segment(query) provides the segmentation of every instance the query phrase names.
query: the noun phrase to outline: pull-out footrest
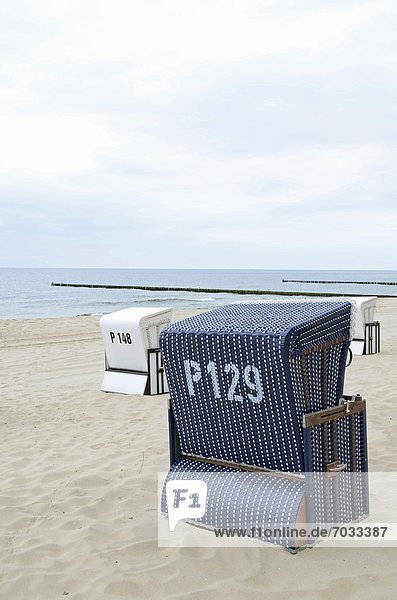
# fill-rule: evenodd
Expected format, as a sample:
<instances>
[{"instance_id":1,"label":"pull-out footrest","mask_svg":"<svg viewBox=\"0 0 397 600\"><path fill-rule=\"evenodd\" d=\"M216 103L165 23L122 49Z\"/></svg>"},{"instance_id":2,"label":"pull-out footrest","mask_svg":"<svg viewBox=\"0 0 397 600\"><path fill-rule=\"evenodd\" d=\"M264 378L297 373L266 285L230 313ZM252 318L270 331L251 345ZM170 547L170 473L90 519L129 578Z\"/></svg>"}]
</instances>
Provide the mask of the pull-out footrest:
<instances>
[{"instance_id":1,"label":"pull-out footrest","mask_svg":"<svg viewBox=\"0 0 397 600\"><path fill-rule=\"evenodd\" d=\"M204 481L207 488L206 508L205 513L201 518L187 520L187 522L207 529L237 531L237 535L259 539L289 548L293 548L304 544L306 540L298 540L288 534L293 529L300 528L306 523L305 482L298 476L287 477L264 471L251 472L224 467L199 461L183 459L174 463L168 474L162 497L162 512L167 514L168 510L165 490L167 482L175 481L175 494L178 489L178 480Z\"/></svg>"}]
</instances>

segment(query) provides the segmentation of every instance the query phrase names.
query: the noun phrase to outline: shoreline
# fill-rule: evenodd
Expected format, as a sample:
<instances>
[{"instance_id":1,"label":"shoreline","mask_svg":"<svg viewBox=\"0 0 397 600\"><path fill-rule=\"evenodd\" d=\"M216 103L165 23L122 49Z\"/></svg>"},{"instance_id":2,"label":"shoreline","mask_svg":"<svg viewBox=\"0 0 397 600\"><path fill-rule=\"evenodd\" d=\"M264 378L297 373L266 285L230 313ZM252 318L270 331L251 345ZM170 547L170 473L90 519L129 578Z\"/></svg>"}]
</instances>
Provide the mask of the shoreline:
<instances>
[{"instance_id":1,"label":"shoreline","mask_svg":"<svg viewBox=\"0 0 397 600\"><path fill-rule=\"evenodd\" d=\"M131 307L131 305L104 312L81 313L70 315L58 315L36 316L23 316L0 319L0 323L7 321L44 320L47 319L63 319L83 317L98 317ZM302 293L296 294L287 292L283 294L272 293L271 295L276 297L280 295L280 299L289 296L298 300L307 296L310 300L312 296L328 298L330 297L339 298L360 298L364 295L340 294L307 294ZM199 312L208 311L221 305L219 304L214 304L203 307L179 307L171 306L173 313L186 312ZM377 298L377 305L380 306L382 302L389 302L397 301L397 296L381 296L370 296ZM143 306L151 303L147 301L142 303L138 306ZM225 304L230 304L236 300L225 301ZM251 298L245 300L250 303L255 301ZM258 298L258 302L266 301L266 298L262 299ZM156 298L155 306L159 305ZM165 300L164 305L168 304ZM238 300L242 302L244 300Z\"/></svg>"}]
</instances>

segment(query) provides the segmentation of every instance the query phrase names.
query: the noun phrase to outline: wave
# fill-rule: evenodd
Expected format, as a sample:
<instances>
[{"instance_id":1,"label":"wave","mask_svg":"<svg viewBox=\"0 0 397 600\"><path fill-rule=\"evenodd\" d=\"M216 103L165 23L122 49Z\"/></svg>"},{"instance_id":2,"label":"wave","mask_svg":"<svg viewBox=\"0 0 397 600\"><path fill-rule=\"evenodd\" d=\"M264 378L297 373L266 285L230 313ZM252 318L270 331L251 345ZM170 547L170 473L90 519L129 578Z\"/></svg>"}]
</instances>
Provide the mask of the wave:
<instances>
[{"instance_id":1,"label":"wave","mask_svg":"<svg viewBox=\"0 0 397 600\"><path fill-rule=\"evenodd\" d=\"M182 296L162 297L156 298L158 297L153 297L147 296L149 297L142 298L142 297L138 300L134 300L134 302L138 302L142 301L155 303L174 302L186 301L189 302L214 302L216 299L213 297L202 297Z\"/></svg>"}]
</instances>

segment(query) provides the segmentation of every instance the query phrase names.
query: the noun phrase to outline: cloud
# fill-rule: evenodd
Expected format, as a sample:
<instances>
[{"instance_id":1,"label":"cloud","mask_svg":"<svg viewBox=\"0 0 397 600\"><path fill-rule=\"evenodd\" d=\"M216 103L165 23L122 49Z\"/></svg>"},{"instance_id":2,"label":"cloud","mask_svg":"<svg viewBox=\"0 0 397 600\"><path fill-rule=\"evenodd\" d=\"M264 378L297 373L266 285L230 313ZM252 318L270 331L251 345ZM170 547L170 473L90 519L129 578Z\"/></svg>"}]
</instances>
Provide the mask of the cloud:
<instances>
[{"instance_id":1,"label":"cloud","mask_svg":"<svg viewBox=\"0 0 397 600\"><path fill-rule=\"evenodd\" d=\"M384 256L383 248L395 248L396 130L396 11L393 1L308 2L243 0L152 0L78 1L22 0L1 7L2 59L0 66L0 188L1 264L10 266L277 267L307 267L364 268L394 268L391 255ZM347 254L352 245L360 252Z\"/></svg>"}]
</instances>

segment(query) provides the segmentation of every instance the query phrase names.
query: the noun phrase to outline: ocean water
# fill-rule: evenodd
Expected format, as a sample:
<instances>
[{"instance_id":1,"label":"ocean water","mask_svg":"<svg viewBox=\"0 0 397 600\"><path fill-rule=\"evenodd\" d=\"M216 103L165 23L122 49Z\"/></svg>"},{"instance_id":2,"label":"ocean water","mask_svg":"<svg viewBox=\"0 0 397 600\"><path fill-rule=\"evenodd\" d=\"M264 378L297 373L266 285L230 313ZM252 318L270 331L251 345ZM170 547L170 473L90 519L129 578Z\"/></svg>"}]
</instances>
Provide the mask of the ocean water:
<instances>
[{"instance_id":1,"label":"ocean water","mask_svg":"<svg viewBox=\"0 0 397 600\"><path fill-rule=\"evenodd\" d=\"M134 306L165 306L175 308L205 309L242 299L265 298L270 296L244 296L225 293L159 292L139 290L98 289L58 287L51 286L51 282L126 285L138 285L215 288L283 291L314 292L334 292L342 294L381 295L397 295L397 285L324 284L286 283L283 279L357 281L397 282L397 271L324 271L294 270L230 270L122 269L27 269L0 268L0 319L36 318L108 313Z\"/></svg>"}]
</instances>

